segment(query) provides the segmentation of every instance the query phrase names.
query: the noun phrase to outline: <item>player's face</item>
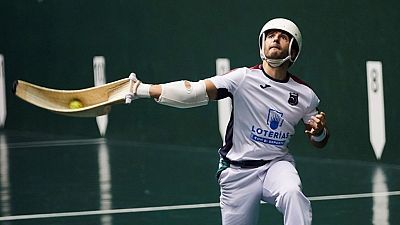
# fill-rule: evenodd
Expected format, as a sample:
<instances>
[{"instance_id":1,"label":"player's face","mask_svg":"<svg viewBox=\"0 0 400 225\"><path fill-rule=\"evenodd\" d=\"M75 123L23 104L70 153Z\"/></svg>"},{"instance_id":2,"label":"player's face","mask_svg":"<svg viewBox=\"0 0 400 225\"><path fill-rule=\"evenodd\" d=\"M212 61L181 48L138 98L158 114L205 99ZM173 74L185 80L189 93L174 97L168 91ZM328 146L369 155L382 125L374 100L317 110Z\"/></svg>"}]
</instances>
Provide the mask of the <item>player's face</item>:
<instances>
[{"instance_id":1,"label":"player's face","mask_svg":"<svg viewBox=\"0 0 400 225\"><path fill-rule=\"evenodd\" d=\"M284 32L277 30L271 30L273 31L269 31L266 35L266 38L264 44L264 54L265 54L267 58L274 59L279 59L287 57L291 37L285 32Z\"/></svg>"}]
</instances>

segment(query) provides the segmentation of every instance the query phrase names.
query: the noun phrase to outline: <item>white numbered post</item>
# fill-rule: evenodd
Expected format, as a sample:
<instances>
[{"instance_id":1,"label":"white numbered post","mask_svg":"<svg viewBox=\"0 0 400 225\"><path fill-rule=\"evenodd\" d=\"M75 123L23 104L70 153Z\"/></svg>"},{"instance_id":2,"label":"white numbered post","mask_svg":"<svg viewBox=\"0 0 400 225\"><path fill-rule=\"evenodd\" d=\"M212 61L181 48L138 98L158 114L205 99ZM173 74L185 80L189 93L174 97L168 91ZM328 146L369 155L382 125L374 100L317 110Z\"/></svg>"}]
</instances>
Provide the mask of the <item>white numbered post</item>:
<instances>
[{"instance_id":1,"label":"white numbered post","mask_svg":"<svg viewBox=\"0 0 400 225\"><path fill-rule=\"evenodd\" d=\"M366 61L367 77L368 101L369 123L369 127L370 141L374 151L375 155L378 160L381 158L384 148L386 140L385 127L385 121L384 98L383 80L382 67L382 62L378 61Z\"/></svg>"}]
</instances>

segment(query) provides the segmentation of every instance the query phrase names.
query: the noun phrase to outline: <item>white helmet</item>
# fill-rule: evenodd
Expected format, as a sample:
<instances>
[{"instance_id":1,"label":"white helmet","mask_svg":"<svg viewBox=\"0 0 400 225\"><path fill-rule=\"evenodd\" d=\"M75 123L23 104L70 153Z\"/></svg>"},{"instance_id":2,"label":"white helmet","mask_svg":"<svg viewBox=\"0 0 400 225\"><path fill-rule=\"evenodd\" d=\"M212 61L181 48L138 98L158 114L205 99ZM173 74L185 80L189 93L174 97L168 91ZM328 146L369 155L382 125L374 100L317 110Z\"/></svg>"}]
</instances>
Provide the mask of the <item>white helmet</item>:
<instances>
[{"instance_id":1,"label":"white helmet","mask_svg":"<svg viewBox=\"0 0 400 225\"><path fill-rule=\"evenodd\" d=\"M281 18L277 18L269 21L263 26L259 35L259 42L260 56L262 60L266 60L272 67L277 67L281 65L286 61L289 60L293 63L296 61L300 53L302 46L302 38L301 33L298 27L291 21L287 19ZM269 30L280 30L284 31L288 33L292 36L289 47L289 54L286 58L282 59L267 59L264 53L264 49L265 33ZM298 52L294 58L291 57L291 51L294 39L297 42Z\"/></svg>"}]
</instances>

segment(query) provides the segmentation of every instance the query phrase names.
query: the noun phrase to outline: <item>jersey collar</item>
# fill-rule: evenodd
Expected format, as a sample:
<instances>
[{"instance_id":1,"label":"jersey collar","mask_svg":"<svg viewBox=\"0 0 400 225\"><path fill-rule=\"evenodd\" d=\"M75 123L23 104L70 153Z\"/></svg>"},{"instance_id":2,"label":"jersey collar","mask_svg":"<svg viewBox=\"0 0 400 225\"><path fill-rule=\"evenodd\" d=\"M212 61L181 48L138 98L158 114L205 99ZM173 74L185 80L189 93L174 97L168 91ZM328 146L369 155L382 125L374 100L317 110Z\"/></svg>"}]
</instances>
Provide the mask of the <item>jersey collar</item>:
<instances>
[{"instance_id":1,"label":"jersey collar","mask_svg":"<svg viewBox=\"0 0 400 225\"><path fill-rule=\"evenodd\" d=\"M266 77L276 82L283 83L287 83L289 80L291 76L291 75L288 71L286 77L284 80L279 80L272 77L268 74L267 74L261 64L260 67L260 68Z\"/></svg>"}]
</instances>

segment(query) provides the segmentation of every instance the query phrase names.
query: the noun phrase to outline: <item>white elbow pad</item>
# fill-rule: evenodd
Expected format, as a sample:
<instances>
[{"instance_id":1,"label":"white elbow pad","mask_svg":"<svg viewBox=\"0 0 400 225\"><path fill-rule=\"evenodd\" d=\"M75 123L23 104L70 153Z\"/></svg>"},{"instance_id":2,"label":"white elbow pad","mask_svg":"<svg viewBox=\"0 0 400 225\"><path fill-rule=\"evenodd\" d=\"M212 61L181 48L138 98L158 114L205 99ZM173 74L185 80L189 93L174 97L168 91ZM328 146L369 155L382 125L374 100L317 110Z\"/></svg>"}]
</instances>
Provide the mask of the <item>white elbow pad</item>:
<instances>
[{"instance_id":1,"label":"white elbow pad","mask_svg":"<svg viewBox=\"0 0 400 225\"><path fill-rule=\"evenodd\" d=\"M170 106L178 108L188 108L200 106L207 105L209 100L208 96L206 92L206 88L204 80L196 82L191 82L181 80L183 81L177 81L164 84L161 84L162 90L160 97L156 101L161 104Z\"/></svg>"}]
</instances>

